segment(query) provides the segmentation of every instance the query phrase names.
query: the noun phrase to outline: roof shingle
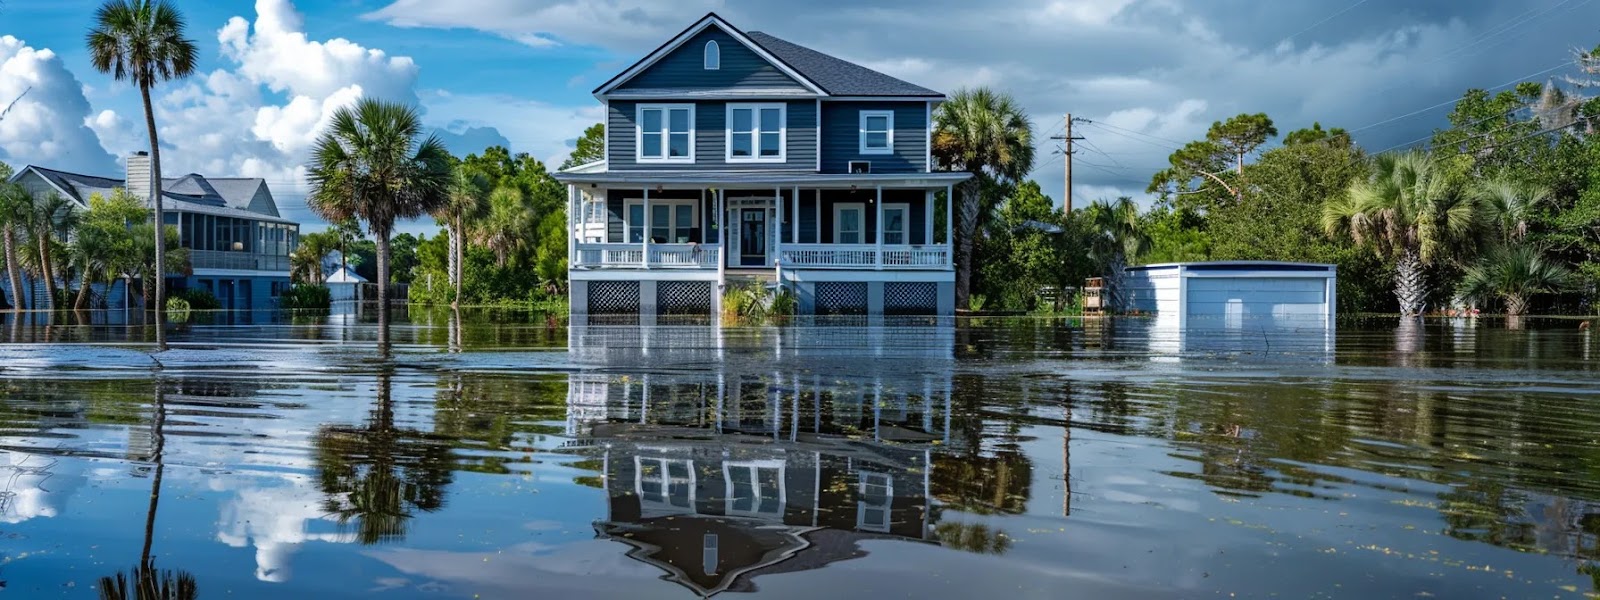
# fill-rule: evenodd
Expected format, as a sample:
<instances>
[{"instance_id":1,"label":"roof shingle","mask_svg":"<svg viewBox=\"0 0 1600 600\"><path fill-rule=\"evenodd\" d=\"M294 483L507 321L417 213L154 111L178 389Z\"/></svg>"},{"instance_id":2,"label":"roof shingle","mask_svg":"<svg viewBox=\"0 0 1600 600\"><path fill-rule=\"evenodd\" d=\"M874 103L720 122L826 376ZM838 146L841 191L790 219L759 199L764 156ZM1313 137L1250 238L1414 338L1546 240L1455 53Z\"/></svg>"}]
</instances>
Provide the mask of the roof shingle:
<instances>
[{"instance_id":1,"label":"roof shingle","mask_svg":"<svg viewBox=\"0 0 1600 600\"><path fill-rule=\"evenodd\" d=\"M943 94L785 40L760 32L752 31L745 34L748 38L832 95L837 96L905 96L942 98Z\"/></svg>"}]
</instances>

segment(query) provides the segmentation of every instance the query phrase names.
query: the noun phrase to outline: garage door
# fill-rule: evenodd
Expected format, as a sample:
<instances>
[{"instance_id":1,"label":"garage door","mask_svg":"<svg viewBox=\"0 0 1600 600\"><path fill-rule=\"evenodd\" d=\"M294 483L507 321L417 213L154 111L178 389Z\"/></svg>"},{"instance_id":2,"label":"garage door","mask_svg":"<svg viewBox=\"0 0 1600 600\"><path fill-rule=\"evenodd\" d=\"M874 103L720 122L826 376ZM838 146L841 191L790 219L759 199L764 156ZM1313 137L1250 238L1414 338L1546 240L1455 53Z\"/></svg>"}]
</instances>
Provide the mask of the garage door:
<instances>
[{"instance_id":1,"label":"garage door","mask_svg":"<svg viewBox=\"0 0 1600 600\"><path fill-rule=\"evenodd\" d=\"M1219 278L1192 278L1188 279L1187 320L1190 327L1283 327L1322 326L1327 314L1326 280L1321 278L1283 278L1261 277L1243 278L1223 277Z\"/></svg>"}]
</instances>

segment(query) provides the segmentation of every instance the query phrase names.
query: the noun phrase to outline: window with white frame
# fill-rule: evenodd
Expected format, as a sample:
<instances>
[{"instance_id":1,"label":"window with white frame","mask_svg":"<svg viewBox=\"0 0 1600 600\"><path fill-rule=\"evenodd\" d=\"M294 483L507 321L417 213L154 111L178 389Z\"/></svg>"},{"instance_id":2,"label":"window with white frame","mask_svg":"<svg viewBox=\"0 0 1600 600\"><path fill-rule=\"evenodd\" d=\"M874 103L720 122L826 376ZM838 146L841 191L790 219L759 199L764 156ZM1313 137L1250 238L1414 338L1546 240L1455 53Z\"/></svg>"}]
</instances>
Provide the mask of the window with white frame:
<instances>
[{"instance_id":1,"label":"window with white frame","mask_svg":"<svg viewBox=\"0 0 1600 600\"><path fill-rule=\"evenodd\" d=\"M864 155L887 154L893 154L894 120L894 115L892 111L884 110L869 110L860 112L860 134L859 153Z\"/></svg>"},{"instance_id":2,"label":"window with white frame","mask_svg":"<svg viewBox=\"0 0 1600 600\"><path fill-rule=\"evenodd\" d=\"M785 161L786 127L786 106L781 103L767 104L728 104L727 109L727 150L726 161L731 162L781 162Z\"/></svg>"},{"instance_id":3,"label":"window with white frame","mask_svg":"<svg viewBox=\"0 0 1600 600\"><path fill-rule=\"evenodd\" d=\"M834 214L834 244L863 244L865 207L862 203L840 203L835 205Z\"/></svg>"},{"instance_id":4,"label":"window with white frame","mask_svg":"<svg viewBox=\"0 0 1600 600\"><path fill-rule=\"evenodd\" d=\"M724 465L725 482L727 494L726 513L731 516L781 517L785 500L784 464L780 461L751 461L747 462L729 462Z\"/></svg>"},{"instance_id":5,"label":"window with white frame","mask_svg":"<svg viewBox=\"0 0 1600 600\"><path fill-rule=\"evenodd\" d=\"M904 245L909 244L909 204L897 203L885 203L883 207L883 232L885 245Z\"/></svg>"},{"instance_id":6,"label":"window with white frame","mask_svg":"<svg viewBox=\"0 0 1600 600\"><path fill-rule=\"evenodd\" d=\"M647 232L652 244L677 244L690 243L694 238L694 231L698 222L696 200L651 200L647 219L642 199L626 201L627 209L627 219L628 243L642 243Z\"/></svg>"},{"instance_id":7,"label":"window with white frame","mask_svg":"<svg viewBox=\"0 0 1600 600\"><path fill-rule=\"evenodd\" d=\"M693 143L694 104L640 104L637 110L638 135L636 159L640 162L683 162L690 163L694 162Z\"/></svg>"},{"instance_id":8,"label":"window with white frame","mask_svg":"<svg viewBox=\"0 0 1600 600\"><path fill-rule=\"evenodd\" d=\"M694 471L692 461L688 460L635 456L636 491L642 502L661 507L693 512L694 508Z\"/></svg>"},{"instance_id":9,"label":"window with white frame","mask_svg":"<svg viewBox=\"0 0 1600 600\"><path fill-rule=\"evenodd\" d=\"M711 40L706 43L704 49L704 70L720 70L720 47L717 41Z\"/></svg>"},{"instance_id":10,"label":"window with white frame","mask_svg":"<svg viewBox=\"0 0 1600 600\"><path fill-rule=\"evenodd\" d=\"M858 502L858 528L871 531L886 532L890 529L891 521L890 517L893 494L892 478L887 474L862 471L859 475Z\"/></svg>"}]
</instances>

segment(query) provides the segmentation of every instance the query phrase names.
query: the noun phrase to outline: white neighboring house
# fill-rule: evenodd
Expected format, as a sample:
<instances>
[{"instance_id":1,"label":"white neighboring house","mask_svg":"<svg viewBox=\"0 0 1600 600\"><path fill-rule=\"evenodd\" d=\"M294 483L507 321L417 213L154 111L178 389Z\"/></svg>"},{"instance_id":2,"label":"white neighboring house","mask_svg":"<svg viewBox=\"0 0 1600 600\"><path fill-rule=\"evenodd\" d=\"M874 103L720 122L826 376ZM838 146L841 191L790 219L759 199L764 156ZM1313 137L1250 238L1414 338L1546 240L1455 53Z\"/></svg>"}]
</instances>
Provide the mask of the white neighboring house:
<instances>
[{"instance_id":1,"label":"white neighboring house","mask_svg":"<svg viewBox=\"0 0 1600 600\"><path fill-rule=\"evenodd\" d=\"M346 264L341 253L333 251L323 260L324 284L329 288L331 300L335 302L358 301L360 294L360 286L369 281L356 273L353 267Z\"/></svg>"}]
</instances>

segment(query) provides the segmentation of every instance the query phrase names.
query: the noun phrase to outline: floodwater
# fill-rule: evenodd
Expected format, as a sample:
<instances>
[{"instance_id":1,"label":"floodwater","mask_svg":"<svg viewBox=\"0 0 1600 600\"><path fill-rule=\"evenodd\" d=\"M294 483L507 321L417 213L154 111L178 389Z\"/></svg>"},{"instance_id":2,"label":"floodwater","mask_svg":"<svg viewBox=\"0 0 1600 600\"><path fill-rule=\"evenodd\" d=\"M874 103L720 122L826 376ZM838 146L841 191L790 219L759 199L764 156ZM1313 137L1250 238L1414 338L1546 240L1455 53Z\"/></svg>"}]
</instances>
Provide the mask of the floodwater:
<instances>
[{"instance_id":1,"label":"floodwater","mask_svg":"<svg viewBox=\"0 0 1600 600\"><path fill-rule=\"evenodd\" d=\"M1138 320L988 319L943 324L918 321L737 328L684 324L567 324L542 315L504 312L399 316L383 346L372 324L354 317L201 316L172 330L173 349L152 355L143 327L11 320L0 324L0 516L0 596L89 598L154 582L186 598L687 598L750 593L778 598L1583 598L1600 589L1600 340L1570 321L1435 320L1406 328L1384 319L1342 321L1337 331L1219 332L1176 336Z\"/></svg>"}]
</instances>

